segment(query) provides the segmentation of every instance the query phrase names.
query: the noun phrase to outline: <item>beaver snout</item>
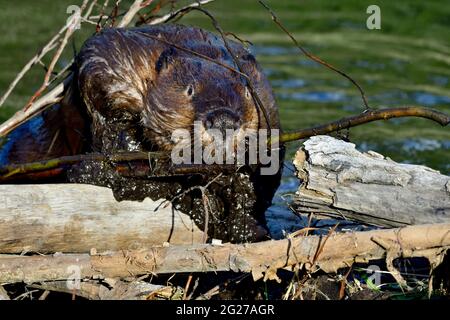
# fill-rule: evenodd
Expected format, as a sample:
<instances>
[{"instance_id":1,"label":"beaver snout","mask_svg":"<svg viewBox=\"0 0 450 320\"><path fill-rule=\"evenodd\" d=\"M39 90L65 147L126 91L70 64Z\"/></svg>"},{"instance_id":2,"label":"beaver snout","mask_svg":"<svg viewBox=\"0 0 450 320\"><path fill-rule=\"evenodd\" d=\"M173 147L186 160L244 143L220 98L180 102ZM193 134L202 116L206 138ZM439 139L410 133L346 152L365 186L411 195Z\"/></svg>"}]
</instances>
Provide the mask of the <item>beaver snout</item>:
<instances>
[{"instance_id":1,"label":"beaver snout","mask_svg":"<svg viewBox=\"0 0 450 320\"><path fill-rule=\"evenodd\" d=\"M206 130L214 129L218 129L225 135L227 129L237 130L241 125L240 121L240 117L235 113L231 110L227 108L219 108L207 113L204 122L204 126Z\"/></svg>"}]
</instances>

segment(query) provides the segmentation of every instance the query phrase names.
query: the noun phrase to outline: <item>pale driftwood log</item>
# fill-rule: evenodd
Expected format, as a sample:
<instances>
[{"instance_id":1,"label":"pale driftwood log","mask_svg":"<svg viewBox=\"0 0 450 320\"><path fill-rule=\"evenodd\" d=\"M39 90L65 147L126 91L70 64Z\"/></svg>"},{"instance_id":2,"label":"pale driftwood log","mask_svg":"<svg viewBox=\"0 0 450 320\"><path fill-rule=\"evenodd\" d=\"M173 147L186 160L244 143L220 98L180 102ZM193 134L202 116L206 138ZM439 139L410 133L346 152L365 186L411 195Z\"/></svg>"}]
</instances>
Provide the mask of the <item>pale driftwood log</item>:
<instances>
[{"instance_id":1,"label":"pale driftwood log","mask_svg":"<svg viewBox=\"0 0 450 320\"><path fill-rule=\"evenodd\" d=\"M391 227L416 224L450 222L450 177L424 166L397 163L377 153L370 151L364 154L355 149L355 145L327 136L315 136L306 141L303 148L298 151L294 160L294 164L298 172L298 177L303 181L297 193L293 207L297 212L353 220L373 225Z\"/></svg>"},{"instance_id":2,"label":"pale driftwood log","mask_svg":"<svg viewBox=\"0 0 450 320\"><path fill-rule=\"evenodd\" d=\"M41 252L89 252L93 247L99 252L107 250L125 250L136 249L162 244L167 241L176 244L202 243L203 232L198 229L188 216L172 208L170 202L159 206L163 200L153 201L147 198L143 202L129 201L118 202L114 198L111 190L103 187L79 184L55 184L43 185L0 185L0 253L19 253L24 251Z\"/></svg>"},{"instance_id":3,"label":"pale driftwood log","mask_svg":"<svg viewBox=\"0 0 450 320\"><path fill-rule=\"evenodd\" d=\"M313 270L320 268L327 272L333 272L340 268L349 266L355 262L367 262L374 259L383 259L387 257L390 261L397 257L427 257L432 267L438 265L442 260L444 254L450 247L450 224L408 226L404 228L333 234L326 239L320 236L292 237L288 239L248 244L200 245L180 245L157 247L145 250L113 252L101 255L77 254L58 254L50 256L34 256L0 255L0 283L13 283L23 281L27 283L71 279L76 275L82 278L110 278L134 276L153 273L200 272L211 271L231 271L252 272L254 279L277 279L276 271L281 268L286 268L301 263Z\"/></svg>"}]
</instances>

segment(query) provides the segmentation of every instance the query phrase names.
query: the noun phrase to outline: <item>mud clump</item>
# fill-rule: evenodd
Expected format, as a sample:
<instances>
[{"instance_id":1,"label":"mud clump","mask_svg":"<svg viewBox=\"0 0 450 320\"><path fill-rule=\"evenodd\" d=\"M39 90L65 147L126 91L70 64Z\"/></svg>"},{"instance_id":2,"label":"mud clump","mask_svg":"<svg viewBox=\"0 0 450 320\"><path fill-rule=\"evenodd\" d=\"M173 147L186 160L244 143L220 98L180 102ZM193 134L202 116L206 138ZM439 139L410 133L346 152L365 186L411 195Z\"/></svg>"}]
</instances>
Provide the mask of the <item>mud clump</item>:
<instances>
[{"instance_id":1,"label":"mud clump","mask_svg":"<svg viewBox=\"0 0 450 320\"><path fill-rule=\"evenodd\" d=\"M207 198L206 202L208 213L208 238L220 239L226 242L241 243L259 241L269 238L264 213L270 204L275 189L279 182L279 176L261 176L258 168L244 167L233 173L223 173L217 171L206 174L194 174L182 176L161 174L167 167L169 163L160 163L160 170L157 176L149 174L143 174L139 177L123 175L117 168L117 164L105 162L84 161L67 172L69 182L91 184L111 188L115 197L119 201L128 200L141 201L148 197L153 200L164 199L171 202L174 208L189 215L194 222L200 229L205 230L205 202L203 197ZM139 166L127 165L130 171L138 170ZM208 185L203 194L199 186Z\"/></svg>"}]
</instances>

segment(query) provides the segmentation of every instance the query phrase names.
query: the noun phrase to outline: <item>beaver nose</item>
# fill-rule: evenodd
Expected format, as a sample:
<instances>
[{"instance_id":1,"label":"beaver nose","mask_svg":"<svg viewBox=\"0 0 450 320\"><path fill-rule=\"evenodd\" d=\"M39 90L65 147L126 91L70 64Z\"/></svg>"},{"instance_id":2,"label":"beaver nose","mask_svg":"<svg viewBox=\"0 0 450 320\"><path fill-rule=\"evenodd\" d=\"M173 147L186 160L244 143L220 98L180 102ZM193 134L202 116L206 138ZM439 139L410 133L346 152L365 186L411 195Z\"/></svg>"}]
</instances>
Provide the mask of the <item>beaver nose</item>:
<instances>
[{"instance_id":1,"label":"beaver nose","mask_svg":"<svg viewBox=\"0 0 450 320\"><path fill-rule=\"evenodd\" d=\"M224 108L220 108L222 109L217 109L208 113L207 113L204 124L206 129L218 129L224 134L226 133L226 129L231 129L235 130L239 128L240 124L239 121L239 117L231 110Z\"/></svg>"}]
</instances>

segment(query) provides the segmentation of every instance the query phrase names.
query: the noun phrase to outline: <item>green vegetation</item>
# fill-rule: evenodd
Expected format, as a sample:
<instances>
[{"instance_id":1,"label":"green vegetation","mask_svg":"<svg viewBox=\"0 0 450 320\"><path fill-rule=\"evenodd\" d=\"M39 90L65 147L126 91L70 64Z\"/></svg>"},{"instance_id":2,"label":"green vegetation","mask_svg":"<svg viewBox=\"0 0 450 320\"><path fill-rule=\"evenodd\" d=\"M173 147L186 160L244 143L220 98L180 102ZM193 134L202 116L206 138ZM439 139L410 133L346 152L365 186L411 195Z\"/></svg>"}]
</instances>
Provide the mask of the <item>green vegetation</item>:
<instances>
[{"instance_id":1,"label":"green vegetation","mask_svg":"<svg viewBox=\"0 0 450 320\"><path fill-rule=\"evenodd\" d=\"M366 9L373 1L342 0L338 1L314 0L266 0L286 26L309 51L348 73L362 85L372 107L382 107L418 104L435 108L450 114L450 46L448 39L450 24L450 6L436 0L430 1L413 0L405 1L376 1L381 9L381 30L367 30L366 25ZM207 7L221 24L222 28L253 42L255 46L253 50L270 79L277 95L284 130L292 130L325 122L362 111L362 102L356 89L345 79L325 68L307 60L291 43L288 37L277 28L266 11L254 0L218 0ZM68 17L66 10L67 6L82 1L72 0L42 0L38 2L30 0L13 1L0 0L1 7L0 16L0 94L4 92L19 70L60 27ZM425 164L446 173L450 173L450 130L424 119L403 119L370 124L350 130L350 139L362 148L371 148L396 160ZM0 111L0 121L5 120L16 109L22 107L30 96L40 85L44 72L43 67L37 66L27 76ZM181 23L213 29L209 20L199 12L194 12L182 18ZM79 48L86 37L94 31L94 25L76 33L75 47ZM68 50L63 61L67 62L73 54ZM122 1L124 7L131 1Z\"/></svg>"}]
</instances>

